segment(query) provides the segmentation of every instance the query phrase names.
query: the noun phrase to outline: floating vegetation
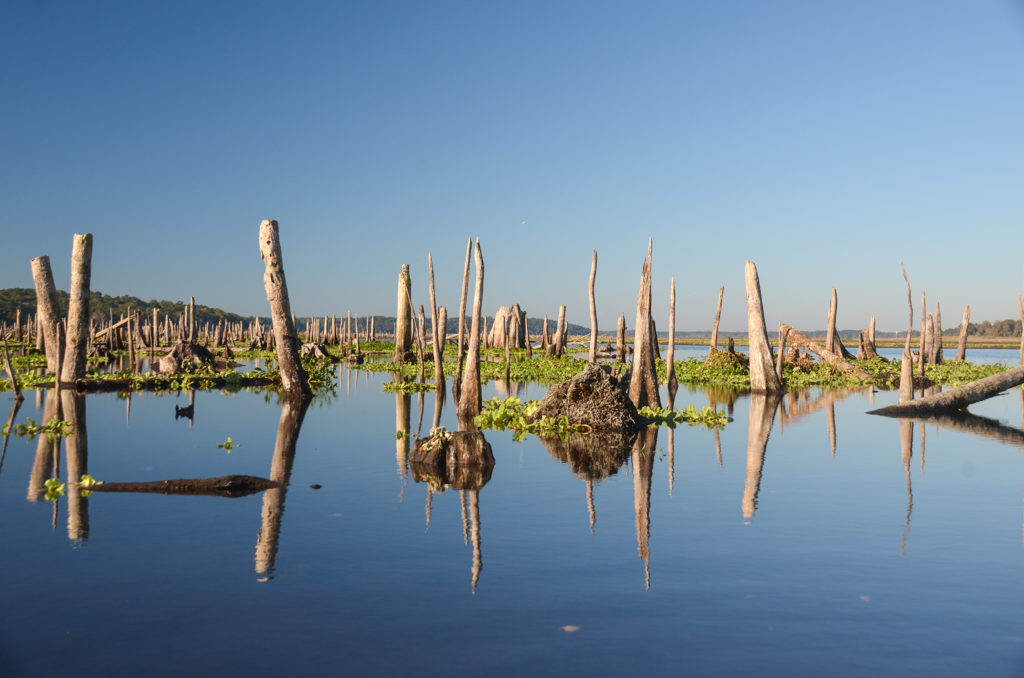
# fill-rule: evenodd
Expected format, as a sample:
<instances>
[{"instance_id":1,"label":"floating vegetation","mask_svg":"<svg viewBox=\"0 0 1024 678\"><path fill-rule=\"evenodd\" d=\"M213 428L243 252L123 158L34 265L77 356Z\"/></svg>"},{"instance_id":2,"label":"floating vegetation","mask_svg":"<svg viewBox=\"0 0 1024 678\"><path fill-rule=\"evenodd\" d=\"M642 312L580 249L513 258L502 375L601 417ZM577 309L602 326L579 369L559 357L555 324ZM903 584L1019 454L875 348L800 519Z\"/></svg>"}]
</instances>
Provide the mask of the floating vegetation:
<instances>
[{"instance_id":1,"label":"floating vegetation","mask_svg":"<svg viewBox=\"0 0 1024 678\"><path fill-rule=\"evenodd\" d=\"M590 432L590 427L584 424L570 422L567 416L556 418L544 416L531 422L530 419L540 406L540 401L532 400L523 402L513 396L502 400L496 397L484 403L480 414L474 418L474 423L482 430L513 431L513 440L520 442L529 434L547 438L558 437L564 442L570 434L585 434Z\"/></svg>"},{"instance_id":2,"label":"floating vegetation","mask_svg":"<svg viewBox=\"0 0 1024 678\"><path fill-rule=\"evenodd\" d=\"M44 482L44 487L39 491L44 494L44 499L48 501L55 501L66 494L66 484L60 482L59 478L55 477L51 477Z\"/></svg>"},{"instance_id":3,"label":"floating vegetation","mask_svg":"<svg viewBox=\"0 0 1024 678\"><path fill-rule=\"evenodd\" d=\"M409 380L410 381L385 382L381 387L384 392L392 393L411 394L435 390L436 386L431 383L423 383Z\"/></svg>"},{"instance_id":4,"label":"floating vegetation","mask_svg":"<svg viewBox=\"0 0 1024 678\"><path fill-rule=\"evenodd\" d=\"M231 437L229 436L224 443L220 443L216 446L220 449L224 449L229 455L234 447L241 447L241 444L233 441Z\"/></svg>"},{"instance_id":5,"label":"floating vegetation","mask_svg":"<svg viewBox=\"0 0 1024 678\"><path fill-rule=\"evenodd\" d=\"M101 481L97 481L90 474L83 474L77 484L80 489L80 496L84 498L90 496L92 493L92 488L105 484Z\"/></svg>"}]
</instances>

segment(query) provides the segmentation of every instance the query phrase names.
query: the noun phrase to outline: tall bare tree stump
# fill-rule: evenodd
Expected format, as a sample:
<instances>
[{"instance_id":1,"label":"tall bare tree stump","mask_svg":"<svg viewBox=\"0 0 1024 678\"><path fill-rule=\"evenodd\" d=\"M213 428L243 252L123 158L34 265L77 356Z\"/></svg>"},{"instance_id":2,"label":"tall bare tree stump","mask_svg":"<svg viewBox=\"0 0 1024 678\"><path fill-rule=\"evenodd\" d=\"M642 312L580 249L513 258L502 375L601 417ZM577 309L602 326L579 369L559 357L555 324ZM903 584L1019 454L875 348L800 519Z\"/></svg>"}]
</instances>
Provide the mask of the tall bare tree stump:
<instances>
[{"instance_id":1,"label":"tall bare tree stump","mask_svg":"<svg viewBox=\"0 0 1024 678\"><path fill-rule=\"evenodd\" d=\"M964 311L958 337L958 345L955 360L959 362L965 360L968 332L970 317L970 306L967 305Z\"/></svg>"},{"instance_id":2,"label":"tall bare tree stump","mask_svg":"<svg viewBox=\"0 0 1024 678\"><path fill-rule=\"evenodd\" d=\"M71 261L71 285L68 313L67 342L62 369L61 381L66 384L85 377L87 352L89 336L89 306L91 271L92 234L74 234Z\"/></svg>"},{"instance_id":3,"label":"tall bare tree stump","mask_svg":"<svg viewBox=\"0 0 1024 678\"><path fill-rule=\"evenodd\" d=\"M279 367L283 387L286 397L308 400L312 397L307 375L301 364L298 353L300 345L291 311L283 265L283 259L277 220L263 220L260 225L259 238L261 256L265 264L264 284L270 308Z\"/></svg>"},{"instance_id":4,"label":"tall bare tree stump","mask_svg":"<svg viewBox=\"0 0 1024 678\"><path fill-rule=\"evenodd\" d=\"M46 356L47 371L55 376L55 380L59 381L59 368L64 348L60 307L49 258L44 255L31 260L31 269L36 292L37 308L36 316L39 327L39 336L42 340Z\"/></svg>"},{"instance_id":5,"label":"tall bare tree stump","mask_svg":"<svg viewBox=\"0 0 1024 678\"><path fill-rule=\"evenodd\" d=\"M718 331L720 321L723 297L724 295L724 286L720 288L718 298L715 318L709 344L709 357L717 351Z\"/></svg>"},{"instance_id":6,"label":"tall bare tree stump","mask_svg":"<svg viewBox=\"0 0 1024 678\"><path fill-rule=\"evenodd\" d=\"M476 280L469 343L464 374L461 386L461 395L458 401L456 410L460 420L474 417L480 413L482 403L480 389L480 373L479 369L481 334L481 316L483 299L484 263L478 238L475 245L474 259L476 270Z\"/></svg>"},{"instance_id":7,"label":"tall bare tree stump","mask_svg":"<svg viewBox=\"0 0 1024 678\"><path fill-rule=\"evenodd\" d=\"M779 393L784 390L775 371L774 361L768 339L764 315L758 275L754 262L747 259L745 269L745 280L748 314L748 342L751 389L753 393Z\"/></svg>"},{"instance_id":8,"label":"tall bare tree stump","mask_svg":"<svg viewBox=\"0 0 1024 678\"><path fill-rule=\"evenodd\" d=\"M649 251L642 268L640 288L638 294L632 369L629 397L638 410L644 406L661 407L656 370L653 358L653 352L651 328L651 284L652 242L649 242Z\"/></svg>"},{"instance_id":9,"label":"tall bare tree stump","mask_svg":"<svg viewBox=\"0 0 1024 678\"><path fill-rule=\"evenodd\" d=\"M408 264L403 264L398 279L397 304L397 312L395 324L395 347L392 362L396 363L404 362L412 347L412 321L411 282Z\"/></svg>"},{"instance_id":10,"label":"tall bare tree stump","mask_svg":"<svg viewBox=\"0 0 1024 678\"><path fill-rule=\"evenodd\" d=\"M589 296L591 329L591 333L588 358L590 363L595 363L596 359L598 328L595 294L595 286L597 263L597 253L594 249L589 280Z\"/></svg>"}]
</instances>

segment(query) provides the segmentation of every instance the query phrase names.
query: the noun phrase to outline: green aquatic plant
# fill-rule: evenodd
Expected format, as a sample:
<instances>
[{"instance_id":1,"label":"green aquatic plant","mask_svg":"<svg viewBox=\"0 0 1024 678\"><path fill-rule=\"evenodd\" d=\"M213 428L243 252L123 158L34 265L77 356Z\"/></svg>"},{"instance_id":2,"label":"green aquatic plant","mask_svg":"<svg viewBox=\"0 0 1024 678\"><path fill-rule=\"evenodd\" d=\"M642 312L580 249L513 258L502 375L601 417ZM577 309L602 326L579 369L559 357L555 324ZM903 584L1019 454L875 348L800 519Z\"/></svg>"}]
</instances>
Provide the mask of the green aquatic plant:
<instances>
[{"instance_id":1,"label":"green aquatic plant","mask_svg":"<svg viewBox=\"0 0 1024 678\"><path fill-rule=\"evenodd\" d=\"M33 418L28 418L24 424L17 425L14 429L14 433L18 438L25 437L32 442L39 434L44 434L48 441L52 442L68 435L71 429L71 422L66 420L57 419L53 419L43 424L38 424ZM9 436L10 432L6 424L3 428L3 436Z\"/></svg>"},{"instance_id":2,"label":"green aquatic plant","mask_svg":"<svg viewBox=\"0 0 1024 678\"><path fill-rule=\"evenodd\" d=\"M224 449L229 455L234 447L241 447L241 444L233 441L231 437L229 436L224 443L220 443L216 446L220 449Z\"/></svg>"},{"instance_id":3,"label":"green aquatic plant","mask_svg":"<svg viewBox=\"0 0 1024 678\"><path fill-rule=\"evenodd\" d=\"M643 417L651 421L653 425L666 426L673 429L679 424L685 422L692 426L700 425L706 428L722 428L732 420L726 413L707 406L700 410L695 409L697 408L691 404L682 410L672 410L658 407L646 406L639 409L638 413Z\"/></svg>"},{"instance_id":4,"label":"green aquatic plant","mask_svg":"<svg viewBox=\"0 0 1024 678\"><path fill-rule=\"evenodd\" d=\"M44 494L44 499L48 501L55 501L66 494L66 484L60 482L59 478L55 477L51 477L44 482L44 487L39 491Z\"/></svg>"},{"instance_id":5,"label":"green aquatic plant","mask_svg":"<svg viewBox=\"0 0 1024 678\"><path fill-rule=\"evenodd\" d=\"M423 383L409 380L411 381L386 382L382 384L382 391L390 393L394 393L409 394L429 391L437 389L434 383Z\"/></svg>"},{"instance_id":6,"label":"green aquatic plant","mask_svg":"<svg viewBox=\"0 0 1024 678\"><path fill-rule=\"evenodd\" d=\"M558 437L564 441L571 434L585 434L590 432L590 427L581 423L571 423L566 415L556 418L544 416L530 422L530 417L536 412L540 405L539 401L533 400L523 402L512 396L503 400L496 397L484 403L480 414L474 418L474 422L479 429L484 430L512 431L514 441L521 442L528 433L542 437Z\"/></svg>"},{"instance_id":7,"label":"green aquatic plant","mask_svg":"<svg viewBox=\"0 0 1024 678\"><path fill-rule=\"evenodd\" d=\"M80 496L84 498L89 496L93 493L91 488L104 484L103 481L98 481L88 474L83 474L77 484L80 489Z\"/></svg>"}]
</instances>

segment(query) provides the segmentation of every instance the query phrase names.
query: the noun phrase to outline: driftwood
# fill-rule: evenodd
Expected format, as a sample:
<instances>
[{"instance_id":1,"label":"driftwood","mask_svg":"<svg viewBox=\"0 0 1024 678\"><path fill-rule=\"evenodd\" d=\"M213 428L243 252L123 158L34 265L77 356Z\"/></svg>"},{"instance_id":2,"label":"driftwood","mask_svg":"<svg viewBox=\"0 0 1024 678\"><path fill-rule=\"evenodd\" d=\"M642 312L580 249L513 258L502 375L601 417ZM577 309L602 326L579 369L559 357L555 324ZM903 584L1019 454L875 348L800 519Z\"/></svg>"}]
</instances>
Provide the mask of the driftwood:
<instances>
[{"instance_id":1,"label":"driftwood","mask_svg":"<svg viewBox=\"0 0 1024 678\"><path fill-rule=\"evenodd\" d=\"M861 368L851 364L840 356L815 342L802 333L787 325L782 325L783 329L787 334L789 341L794 345L814 353L825 363L841 371L864 381L872 381L874 377Z\"/></svg>"},{"instance_id":2,"label":"driftwood","mask_svg":"<svg viewBox=\"0 0 1024 678\"><path fill-rule=\"evenodd\" d=\"M896 417L954 413L962 410L969 405L991 397L1010 388L1024 384L1024 366L1019 366L989 377L971 382L962 386L913 401L898 404L871 411L868 413Z\"/></svg>"},{"instance_id":3,"label":"driftwood","mask_svg":"<svg viewBox=\"0 0 1024 678\"><path fill-rule=\"evenodd\" d=\"M193 495L235 497L246 496L269 489L280 487L281 483L259 477L244 475L229 475L210 478L178 479L136 482L108 482L88 488L95 492L119 492L150 493L170 495Z\"/></svg>"}]
</instances>

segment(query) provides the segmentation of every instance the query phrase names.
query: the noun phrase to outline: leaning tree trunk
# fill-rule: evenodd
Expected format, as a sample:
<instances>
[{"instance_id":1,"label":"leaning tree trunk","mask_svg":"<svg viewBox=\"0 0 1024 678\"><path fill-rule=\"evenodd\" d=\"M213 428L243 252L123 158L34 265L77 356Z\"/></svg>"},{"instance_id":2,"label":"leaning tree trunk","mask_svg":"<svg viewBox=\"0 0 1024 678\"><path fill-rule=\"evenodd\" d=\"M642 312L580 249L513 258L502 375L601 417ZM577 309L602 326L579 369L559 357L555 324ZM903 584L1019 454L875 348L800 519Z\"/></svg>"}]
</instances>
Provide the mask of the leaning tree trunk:
<instances>
[{"instance_id":1,"label":"leaning tree trunk","mask_svg":"<svg viewBox=\"0 0 1024 678\"><path fill-rule=\"evenodd\" d=\"M47 371L55 376L55 380L59 381L59 367L63 352L61 312L50 264L49 257L44 255L31 260L31 269L35 287L37 304L37 320L39 327L39 335L42 339L46 357Z\"/></svg>"},{"instance_id":2,"label":"leaning tree trunk","mask_svg":"<svg viewBox=\"0 0 1024 678\"><path fill-rule=\"evenodd\" d=\"M85 376L90 313L89 306L91 270L92 234L74 234L73 239L71 270L70 296L68 310L67 343L61 377L61 381L65 383L73 382Z\"/></svg>"},{"instance_id":3,"label":"leaning tree trunk","mask_svg":"<svg viewBox=\"0 0 1024 678\"><path fill-rule=\"evenodd\" d=\"M921 398L915 401L888 406L868 413L889 416L921 416L952 413L962 410L969 405L994 396L1008 389L1024 384L1024 366L1019 366L986 378L974 381L956 388Z\"/></svg>"},{"instance_id":4,"label":"leaning tree trunk","mask_svg":"<svg viewBox=\"0 0 1024 678\"><path fill-rule=\"evenodd\" d=\"M721 314L722 304L724 293L724 286L720 288L718 297L716 313L709 344L709 357L717 351L718 331Z\"/></svg>"},{"instance_id":5,"label":"leaning tree trunk","mask_svg":"<svg viewBox=\"0 0 1024 678\"><path fill-rule=\"evenodd\" d=\"M788 325L783 325L782 329L786 332L789 340L793 345L815 353L821 361L843 372L863 381L869 381L874 378L862 368L856 366L845 360L839 355L816 343L805 335Z\"/></svg>"},{"instance_id":6,"label":"leaning tree trunk","mask_svg":"<svg viewBox=\"0 0 1024 678\"><path fill-rule=\"evenodd\" d=\"M292 316L283 266L283 259L279 236L277 220L263 220L260 225L259 240L261 256L265 264L264 280L267 297L270 307L278 361L284 392L287 397L307 400L312 397L307 375L300 362L298 352L300 345Z\"/></svg>"},{"instance_id":7,"label":"leaning tree trunk","mask_svg":"<svg viewBox=\"0 0 1024 678\"><path fill-rule=\"evenodd\" d=\"M481 316L484 276L484 263L478 238L475 247L474 257L476 269L476 281L469 344L464 374L461 387L461 394L457 406L457 413L460 419L470 418L479 414L482 405L480 389L480 373L479 368L480 356Z\"/></svg>"},{"instance_id":8,"label":"leaning tree trunk","mask_svg":"<svg viewBox=\"0 0 1024 678\"><path fill-rule=\"evenodd\" d=\"M638 295L636 322L634 333L633 360L629 396L637 410L646 405L660 408L661 404L658 386L656 369L653 359L653 351L651 329L651 280L652 242L649 242L649 251L642 268L641 283Z\"/></svg>"},{"instance_id":9,"label":"leaning tree trunk","mask_svg":"<svg viewBox=\"0 0 1024 678\"><path fill-rule=\"evenodd\" d=\"M748 342L751 389L753 393L778 393L784 390L776 373L772 354L767 335L758 275L754 262L747 259L745 269L745 278L748 313Z\"/></svg>"},{"instance_id":10,"label":"leaning tree trunk","mask_svg":"<svg viewBox=\"0 0 1024 678\"><path fill-rule=\"evenodd\" d=\"M395 346L392 363L403 363L412 347L412 330L411 326L413 313L411 299L411 280L408 264L403 264L399 275L397 297L397 314L395 324Z\"/></svg>"},{"instance_id":11,"label":"leaning tree trunk","mask_svg":"<svg viewBox=\"0 0 1024 678\"><path fill-rule=\"evenodd\" d=\"M959 332L957 352L955 359L957 361L964 361L965 357L970 316L970 307L968 304L965 308Z\"/></svg>"}]
</instances>

